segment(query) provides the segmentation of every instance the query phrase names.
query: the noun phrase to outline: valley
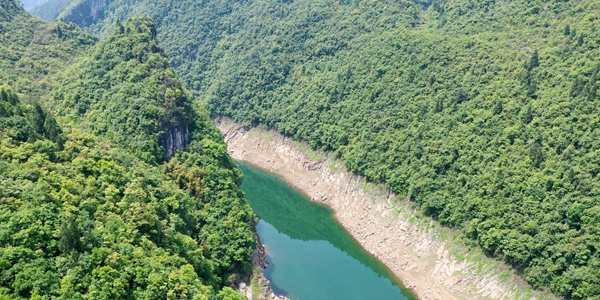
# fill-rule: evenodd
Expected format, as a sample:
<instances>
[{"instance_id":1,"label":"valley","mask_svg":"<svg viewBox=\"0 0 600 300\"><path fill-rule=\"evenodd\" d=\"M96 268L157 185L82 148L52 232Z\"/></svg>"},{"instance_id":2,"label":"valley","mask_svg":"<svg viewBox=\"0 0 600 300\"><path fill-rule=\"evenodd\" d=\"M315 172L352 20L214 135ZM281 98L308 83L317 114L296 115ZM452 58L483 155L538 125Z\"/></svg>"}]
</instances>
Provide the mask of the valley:
<instances>
[{"instance_id":1,"label":"valley","mask_svg":"<svg viewBox=\"0 0 600 300\"><path fill-rule=\"evenodd\" d=\"M504 0L482 1L458 0L281 0L68 0L28 1L0 0L0 279L0 297L12 299L184 298L195 299L244 299L237 289L258 273L252 261L260 247L255 230L260 222L240 188L244 177L234 158L278 174L317 202L329 205L348 232L421 298L538 298L593 299L600 296L600 180L600 98L598 94L600 4L593 0Z\"/></svg>"}]
</instances>

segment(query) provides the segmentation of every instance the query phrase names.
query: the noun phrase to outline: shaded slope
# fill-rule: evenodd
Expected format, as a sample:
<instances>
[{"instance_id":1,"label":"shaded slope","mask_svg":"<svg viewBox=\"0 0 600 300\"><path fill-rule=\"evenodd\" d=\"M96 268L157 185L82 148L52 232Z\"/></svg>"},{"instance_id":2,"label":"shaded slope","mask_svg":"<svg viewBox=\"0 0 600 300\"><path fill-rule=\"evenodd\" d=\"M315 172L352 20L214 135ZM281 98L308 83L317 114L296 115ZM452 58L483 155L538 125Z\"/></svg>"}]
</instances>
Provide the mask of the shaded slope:
<instances>
[{"instance_id":1,"label":"shaded slope","mask_svg":"<svg viewBox=\"0 0 600 300\"><path fill-rule=\"evenodd\" d=\"M40 5L44 3L49 0L25 0L21 2L24 9L28 10L36 6Z\"/></svg>"},{"instance_id":2,"label":"shaded slope","mask_svg":"<svg viewBox=\"0 0 600 300\"><path fill-rule=\"evenodd\" d=\"M27 9L30 13L35 15L45 20L50 21L55 20L58 16L73 0L49 0L43 3Z\"/></svg>"},{"instance_id":3,"label":"shaded slope","mask_svg":"<svg viewBox=\"0 0 600 300\"><path fill-rule=\"evenodd\" d=\"M104 18L104 7L113 1L111 0L71 0L64 9L60 11L57 18L66 22L73 22L82 27L87 27Z\"/></svg>"}]
</instances>

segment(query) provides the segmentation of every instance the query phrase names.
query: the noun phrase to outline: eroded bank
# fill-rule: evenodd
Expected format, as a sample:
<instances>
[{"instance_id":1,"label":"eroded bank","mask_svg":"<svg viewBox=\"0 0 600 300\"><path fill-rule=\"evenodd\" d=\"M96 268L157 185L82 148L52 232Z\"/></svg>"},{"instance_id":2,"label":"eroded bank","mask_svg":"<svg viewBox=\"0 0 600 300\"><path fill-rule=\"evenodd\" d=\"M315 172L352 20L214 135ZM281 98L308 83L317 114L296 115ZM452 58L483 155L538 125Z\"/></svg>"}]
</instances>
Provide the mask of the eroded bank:
<instances>
[{"instance_id":1,"label":"eroded bank","mask_svg":"<svg viewBox=\"0 0 600 300\"><path fill-rule=\"evenodd\" d=\"M214 121L223 134L228 145L229 154L236 160L244 161L280 176L286 181L306 194L314 201L322 202L333 209L338 220L362 246L392 270L397 277L421 299L533 299L551 297L548 293L535 291L508 267L475 251L469 251L458 243L448 238L447 229L436 226L435 222L422 217L416 217L408 202L396 198L394 194L381 187L365 182L364 178L348 172L340 162L322 153L315 153L305 146L275 132L259 128L247 130L243 126L228 119Z\"/></svg>"}]
</instances>

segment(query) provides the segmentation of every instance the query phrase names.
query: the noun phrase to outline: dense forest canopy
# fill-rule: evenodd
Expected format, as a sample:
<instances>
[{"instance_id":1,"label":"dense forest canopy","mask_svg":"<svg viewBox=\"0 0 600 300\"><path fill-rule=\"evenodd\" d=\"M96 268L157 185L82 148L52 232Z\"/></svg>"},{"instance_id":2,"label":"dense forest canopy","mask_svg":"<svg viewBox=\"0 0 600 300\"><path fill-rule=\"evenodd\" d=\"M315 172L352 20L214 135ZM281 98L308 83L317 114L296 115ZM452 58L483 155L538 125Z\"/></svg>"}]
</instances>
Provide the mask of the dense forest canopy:
<instances>
[{"instance_id":1,"label":"dense forest canopy","mask_svg":"<svg viewBox=\"0 0 600 300\"><path fill-rule=\"evenodd\" d=\"M12 0L0 0L0 146L0 299L243 299L230 286L251 270L250 260L255 244L253 228L255 218L239 187L243 176L227 154L223 138L204 111L193 104L193 96L184 87L155 39L155 25L150 18L134 18L120 24L100 43L73 24L45 23L29 15ZM168 142L170 137L180 136L178 142Z\"/></svg>"},{"instance_id":2,"label":"dense forest canopy","mask_svg":"<svg viewBox=\"0 0 600 300\"><path fill-rule=\"evenodd\" d=\"M0 71L0 82L9 83L15 91L29 97L41 97L48 94L55 82L52 74L70 64L94 43L96 39L86 32L73 24L66 24L61 22L47 23L31 16L24 11L13 1L0 1Z\"/></svg>"},{"instance_id":3,"label":"dense forest canopy","mask_svg":"<svg viewBox=\"0 0 600 300\"><path fill-rule=\"evenodd\" d=\"M461 230L467 242L512 265L535 287L546 288L569 299L600 297L600 182L600 166L598 77L600 48L600 3L590 0L552 1L498 0L494 1L436 0L430 2L406 1L315 0L277 1L221 1L112 0L103 8L102 17L85 24L78 22L76 6L62 13L63 18L83 25L103 37L124 17L147 14L156 20L158 40L163 44L186 84L214 116L228 116L249 126L262 124L322 149L335 152L350 169L387 186L399 195L409 197L426 213L446 225Z\"/></svg>"},{"instance_id":4,"label":"dense forest canopy","mask_svg":"<svg viewBox=\"0 0 600 300\"><path fill-rule=\"evenodd\" d=\"M99 135L105 135L124 147L128 147L147 161L160 161L170 157L174 150L172 145L167 145L166 139L179 139L178 148L183 148L189 140L189 132L197 129L195 122L201 118L192 103L192 96L184 87L176 75L163 51L154 39L155 31L154 23L149 18L137 18L135 23L120 24L113 34L100 42L88 52L88 56L81 59L67 69L61 77L62 85L54 91L52 101L58 114L65 116L79 126L84 125Z\"/></svg>"}]
</instances>

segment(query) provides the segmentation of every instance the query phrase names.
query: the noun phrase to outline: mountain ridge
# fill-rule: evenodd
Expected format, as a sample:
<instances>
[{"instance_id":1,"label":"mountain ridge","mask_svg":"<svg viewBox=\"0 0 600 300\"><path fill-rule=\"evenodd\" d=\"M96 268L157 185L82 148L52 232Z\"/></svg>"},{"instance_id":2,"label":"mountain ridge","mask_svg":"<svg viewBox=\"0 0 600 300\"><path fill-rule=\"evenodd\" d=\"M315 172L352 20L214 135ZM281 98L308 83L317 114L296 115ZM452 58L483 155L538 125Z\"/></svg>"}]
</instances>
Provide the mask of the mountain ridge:
<instances>
[{"instance_id":1,"label":"mountain ridge","mask_svg":"<svg viewBox=\"0 0 600 300\"><path fill-rule=\"evenodd\" d=\"M164 52L154 39L154 23L148 18L133 18L122 23L104 40L98 41L74 25L60 22L47 23L29 15L12 0L0 0L0 64L4 71L0 75L0 199L0 299L106 299L111 298L176 299L242 299L242 295L231 288L242 276L251 272L251 257L256 244L254 237L254 216L239 187L243 175L228 155L222 136L208 118L208 113L192 104L192 96L182 85ZM187 128L185 135L175 133L178 128ZM165 141L176 136L177 144L169 144Z\"/></svg>"}]
</instances>

